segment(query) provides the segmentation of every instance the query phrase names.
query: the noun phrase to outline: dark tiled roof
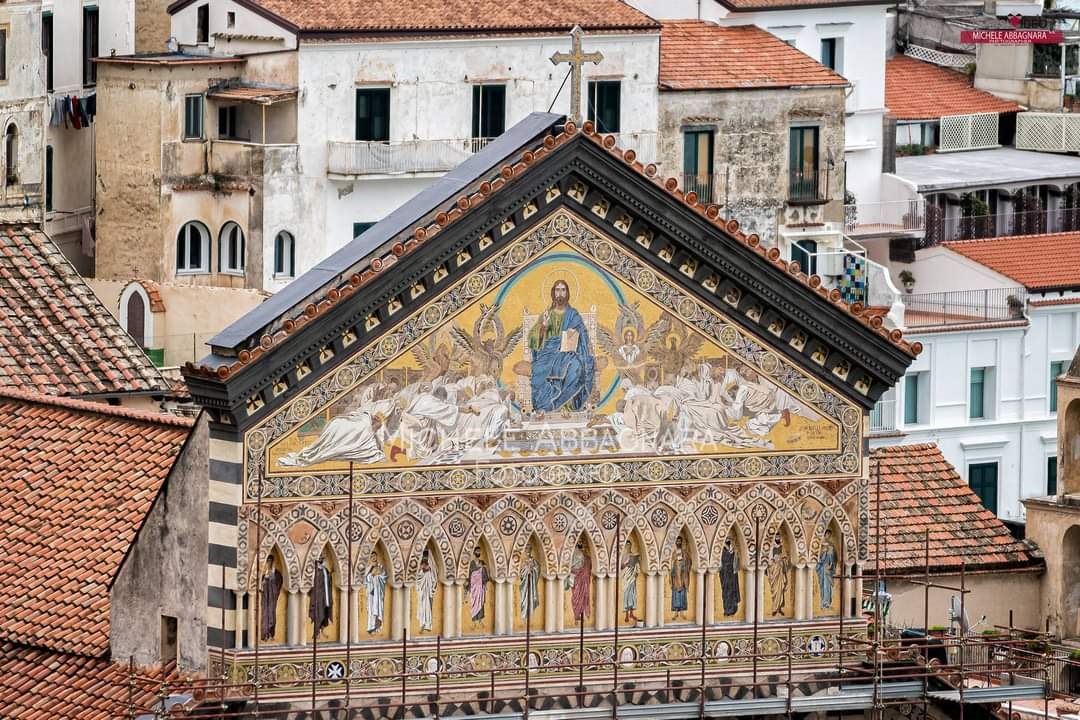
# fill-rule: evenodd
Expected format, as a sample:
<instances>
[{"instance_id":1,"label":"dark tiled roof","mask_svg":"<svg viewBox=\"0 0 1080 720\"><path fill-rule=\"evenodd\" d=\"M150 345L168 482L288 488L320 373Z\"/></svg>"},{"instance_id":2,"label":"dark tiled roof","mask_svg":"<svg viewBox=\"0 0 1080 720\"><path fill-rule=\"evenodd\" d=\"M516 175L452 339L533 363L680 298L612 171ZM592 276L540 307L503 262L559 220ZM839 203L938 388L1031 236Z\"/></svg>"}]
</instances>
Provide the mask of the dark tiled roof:
<instances>
[{"instance_id":1,"label":"dark tiled roof","mask_svg":"<svg viewBox=\"0 0 1080 720\"><path fill-rule=\"evenodd\" d=\"M576 0L548 0L542 3L521 3L486 0L473 1L461 0L415 0L405 3L388 0L249 0L243 4L255 5L302 32L333 32L374 33L412 31L456 33L490 30L513 30L532 31L546 29L568 31L576 24L587 30L622 29L652 29L657 27L656 21L620 0L598 0L591 2ZM175 2L170 10L184 4Z\"/></svg>"},{"instance_id":2,"label":"dark tiled roof","mask_svg":"<svg viewBox=\"0 0 1080 720\"><path fill-rule=\"evenodd\" d=\"M0 388L0 568L0 640L61 651L99 656L109 648L109 586L191 429L191 420Z\"/></svg>"},{"instance_id":3,"label":"dark tiled roof","mask_svg":"<svg viewBox=\"0 0 1080 720\"><path fill-rule=\"evenodd\" d=\"M662 24L660 54L660 85L662 89L681 90L774 88L798 86L847 86L847 81L843 77L763 29L753 25L723 26L696 20L666 21Z\"/></svg>"},{"instance_id":4,"label":"dark tiled roof","mask_svg":"<svg viewBox=\"0 0 1080 720\"><path fill-rule=\"evenodd\" d=\"M121 394L137 392L162 392L166 385L158 370L68 262L59 249L46 235L34 229L0 226L0 386L65 396Z\"/></svg>"},{"instance_id":5,"label":"dark tiled roof","mask_svg":"<svg viewBox=\"0 0 1080 720\"><path fill-rule=\"evenodd\" d=\"M59 718L76 718L80 720L109 720L127 716L129 697L129 682L127 668L110 662L105 658L62 653L0 641L0 716L8 720L55 720ZM157 700L158 683L148 679L144 671L131 688L130 700L137 711L150 709Z\"/></svg>"},{"instance_id":6,"label":"dark tiled roof","mask_svg":"<svg viewBox=\"0 0 1080 720\"><path fill-rule=\"evenodd\" d=\"M1080 232L1063 232L1049 234L1014 236L980 240L961 241L946 243L945 247L1016 281L1031 291L1059 290L1080 288Z\"/></svg>"},{"instance_id":7,"label":"dark tiled roof","mask_svg":"<svg viewBox=\"0 0 1080 720\"><path fill-rule=\"evenodd\" d=\"M936 444L928 443L885 447L872 450L869 495L871 518L869 560L865 567L873 569L879 545L882 550L882 570L892 574L921 573L925 566L925 537L929 531L931 572L959 572L962 563L968 571L1014 569L1038 566L1039 561L1022 541L1016 540L994 513L984 507L978 497L944 457ZM880 532L887 542L879 542L875 535L877 528L874 508L880 509ZM877 476L880 471L880 503L878 499Z\"/></svg>"},{"instance_id":8,"label":"dark tiled roof","mask_svg":"<svg viewBox=\"0 0 1080 720\"><path fill-rule=\"evenodd\" d=\"M974 88L972 78L965 74L920 61L904 55L897 55L886 62L886 105L891 115L900 120L921 120L938 119L944 116L989 112L998 113L1020 111L1020 106L1014 102L1002 99L992 94Z\"/></svg>"}]
</instances>

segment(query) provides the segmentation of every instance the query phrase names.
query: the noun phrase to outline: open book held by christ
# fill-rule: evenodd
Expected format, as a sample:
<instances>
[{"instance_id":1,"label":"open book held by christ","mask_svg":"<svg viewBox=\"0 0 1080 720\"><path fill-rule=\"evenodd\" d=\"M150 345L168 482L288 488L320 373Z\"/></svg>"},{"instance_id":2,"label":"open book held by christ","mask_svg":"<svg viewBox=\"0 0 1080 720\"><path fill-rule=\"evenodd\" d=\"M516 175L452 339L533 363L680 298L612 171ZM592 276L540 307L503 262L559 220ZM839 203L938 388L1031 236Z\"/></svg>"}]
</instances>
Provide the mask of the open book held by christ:
<instances>
[{"instance_id":1,"label":"open book held by christ","mask_svg":"<svg viewBox=\"0 0 1080 720\"><path fill-rule=\"evenodd\" d=\"M579 331L575 329L569 329L561 332L560 352L576 352L578 347L579 339Z\"/></svg>"}]
</instances>

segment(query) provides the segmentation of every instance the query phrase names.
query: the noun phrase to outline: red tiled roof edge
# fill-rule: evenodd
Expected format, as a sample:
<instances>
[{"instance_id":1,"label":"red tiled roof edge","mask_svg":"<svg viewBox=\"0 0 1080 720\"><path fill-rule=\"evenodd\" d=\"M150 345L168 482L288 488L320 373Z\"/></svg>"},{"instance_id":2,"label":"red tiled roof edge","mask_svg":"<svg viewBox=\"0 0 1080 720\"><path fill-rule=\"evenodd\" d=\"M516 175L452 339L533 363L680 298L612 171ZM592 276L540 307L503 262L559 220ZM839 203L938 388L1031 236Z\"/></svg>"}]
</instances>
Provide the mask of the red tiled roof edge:
<instances>
[{"instance_id":1,"label":"red tiled roof edge","mask_svg":"<svg viewBox=\"0 0 1080 720\"><path fill-rule=\"evenodd\" d=\"M960 255L1018 283L1030 291L1042 292L1080 288L1080 231L1018 235L978 239L953 241L942 243L943 247Z\"/></svg>"},{"instance_id":2,"label":"red tiled roof edge","mask_svg":"<svg viewBox=\"0 0 1080 720\"><path fill-rule=\"evenodd\" d=\"M67 397L49 395L6 387L0 387L0 398L7 398L30 403L60 407L73 410L161 425L190 428L194 426L195 420L191 418L178 416L167 413L159 413L143 410L139 410Z\"/></svg>"},{"instance_id":3,"label":"red tiled roof edge","mask_svg":"<svg viewBox=\"0 0 1080 720\"><path fill-rule=\"evenodd\" d=\"M970 76L915 59L905 55L897 55L887 60L885 84L886 106L890 114L898 120L934 120L945 116L986 112L1000 113L1020 111L1021 107L1017 103L997 97L991 93L975 88Z\"/></svg>"},{"instance_id":4,"label":"red tiled roof edge","mask_svg":"<svg viewBox=\"0 0 1080 720\"><path fill-rule=\"evenodd\" d=\"M696 193L681 191L677 177L659 178L656 164L641 165L633 149L624 150L620 148L614 135L596 133L592 122L586 121L580 131L572 121L567 121L563 131L554 136L547 136L539 148L523 152L519 161L502 166L495 180L482 182L475 193L460 196L449 211L439 211L431 224L416 227L407 239L394 245L391 252L382 257L371 257L367 268L354 272L341 286L330 288L319 299L305 305L295 317L284 319L281 329L262 335L256 348L240 351L236 362L215 367L189 362L183 366L188 373L225 380L240 371L338 303L345 300L437 234L504 189L510 181L533 165L550 157L554 149L580 134L622 160L633 170L697 213L721 232L749 247L777 270L808 287L833 305L847 312L866 327L913 358L918 356L924 348L920 342L907 342L899 329L886 329L881 317L861 303L847 304L838 288L826 289L819 275L805 275L797 261L783 260L779 248L764 249L757 234L745 235L736 219L724 220L717 205L702 203Z\"/></svg>"}]
</instances>

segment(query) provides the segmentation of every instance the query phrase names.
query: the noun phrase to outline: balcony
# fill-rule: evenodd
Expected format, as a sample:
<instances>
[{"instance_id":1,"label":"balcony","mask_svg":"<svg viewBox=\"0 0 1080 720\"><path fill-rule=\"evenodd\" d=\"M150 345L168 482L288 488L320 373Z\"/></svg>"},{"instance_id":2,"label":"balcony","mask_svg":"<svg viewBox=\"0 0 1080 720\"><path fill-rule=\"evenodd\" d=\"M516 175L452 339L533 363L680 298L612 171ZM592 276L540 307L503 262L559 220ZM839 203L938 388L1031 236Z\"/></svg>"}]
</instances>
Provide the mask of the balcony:
<instances>
[{"instance_id":1,"label":"balcony","mask_svg":"<svg viewBox=\"0 0 1080 720\"><path fill-rule=\"evenodd\" d=\"M209 173L233 177L265 177L283 174L296 173L298 169L298 159L297 144L277 144L273 145L232 140L210 140L208 156Z\"/></svg>"},{"instance_id":2,"label":"balcony","mask_svg":"<svg viewBox=\"0 0 1080 720\"><path fill-rule=\"evenodd\" d=\"M845 234L851 237L879 237L901 235L916 235L924 233L926 224L925 201L921 198L906 200L848 204L844 206Z\"/></svg>"},{"instance_id":3,"label":"balcony","mask_svg":"<svg viewBox=\"0 0 1080 720\"><path fill-rule=\"evenodd\" d=\"M829 191L829 171L825 169L811 171L795 170L789 171L789 181L788 204L815 204L828 202L830 198Z\"/></svg>"},{"instance_id":4,"label":"balcony","mask_svg":"<svg viewBox=\"0 0 1080 720\"><path fill-rule=\"evenodd\" d=\"M1058 232L1068 232L1080 230L1080 208L1063 208L1017 212L1000 212L994 215L944 216L938 208L927 209L925 221L925 236L918 244L919 249L929 247L942 242Z\"/></svg>"},{"instance_id":5,"label":"balcony","mask_svg":"<svg viewBox=\"0 0 1080 720\"><path fill-rule=\"evenodd\" d=\"M1024 287L1001 288L902 295L905 308L905 325L909 330L924 327L934 327L1000 322L1022 319L1026 308L1027 293Z\"/></svg>"},{"instance_id":6,"label":"balcony","mask_svg":"<svg viewBox=\"0 0 1080 720\"><path fill-rule=\"evenodd\" d=\"M897 429L896 424L896 403L895 399L881 399L875 404L870 413L870 432L874 434L894 433Z\"/></svg>"},{"instance_id":7,"label":"balcony","mask_svg":"<svg viewBox=\"0 0 1080 720\"><path fill-rule=\"evenodd\" d=\"M702 203L716 203L718 195L717 192L720 187L721 180L719 174L686 174L682 175L681 187L684 193L695 192Z\"/></svg>"},{"instance_id":8,"label":"balcony","mask_svg":"<svg viewBox=\"0 0 1080 720\"><path fill-rule=\"evenodd\" d=\"M493 138L466 138L461 139L427 140L408 140L379 142L357 141L329 141L328 146L328 174L347 177L375 175L404 175L422 173L444 173L457 166L472 154L484 148Z\"/></svg>"},{"instance_id":9,"label":"balcony","mask_svg":"<svg viewBox=\"0 0 1080 720\"><path fill-rule=\"evenodd\" d=\"M1040 112L1021 112L1016 115L1016 126L1015 147L1019 149L1047 152L1080 152L1080 114Z\"/></svg>"}]
</instances>

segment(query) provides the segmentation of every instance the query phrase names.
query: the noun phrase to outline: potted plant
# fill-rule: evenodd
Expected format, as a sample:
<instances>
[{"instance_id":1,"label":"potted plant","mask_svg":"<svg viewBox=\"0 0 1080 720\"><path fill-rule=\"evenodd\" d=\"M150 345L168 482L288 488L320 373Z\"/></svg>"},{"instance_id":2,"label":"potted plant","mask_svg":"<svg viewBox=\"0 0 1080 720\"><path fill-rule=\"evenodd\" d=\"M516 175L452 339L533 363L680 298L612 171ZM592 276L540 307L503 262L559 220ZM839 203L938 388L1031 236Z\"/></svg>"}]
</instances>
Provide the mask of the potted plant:
<instances>
[{"instance_id":1,"label":"potted plant","mask_svg":"<svg viewBox=\"0 0 1080 720\"><path fill-rule=\"evenodd\" d=\"M906 293L910 294L913 292L915 285L915 277L911 271L905 269L899 273L899 277Z\"/></svg>"},{"instance_id":2,"label":"potted plant","mask_svg":"<svg viewBox=\"0 0 1080 720\"><path fill-rule=\"evenodd\" d=\"M931 625L928 630L930 636L935 637L944 637L947 631L947 627L940 625Z\"/></svg>"},{"instance_id":3,"label":"potted plant","mask_svg":"<svg viewBox=\"0 0 1080 720\"><path fill-rule=\"evenodd\" d=\"M1018 318L1023 316L1024 312L1024 302L1016 296L1009 294L1006 299L1009 316L1011 318Z\"/></svg>"}]
</instances>

